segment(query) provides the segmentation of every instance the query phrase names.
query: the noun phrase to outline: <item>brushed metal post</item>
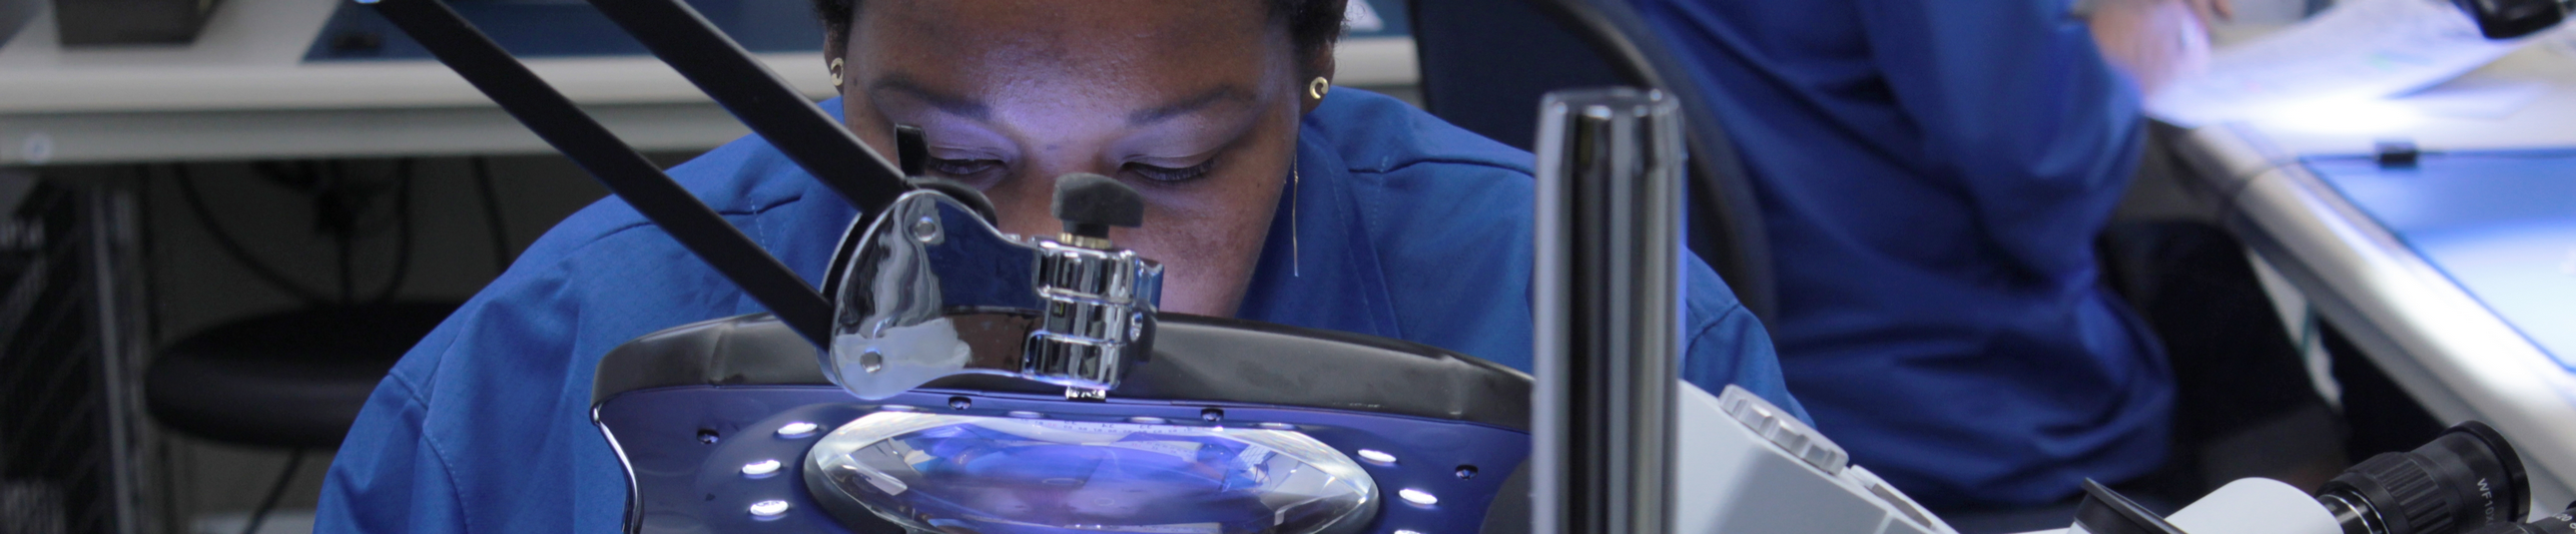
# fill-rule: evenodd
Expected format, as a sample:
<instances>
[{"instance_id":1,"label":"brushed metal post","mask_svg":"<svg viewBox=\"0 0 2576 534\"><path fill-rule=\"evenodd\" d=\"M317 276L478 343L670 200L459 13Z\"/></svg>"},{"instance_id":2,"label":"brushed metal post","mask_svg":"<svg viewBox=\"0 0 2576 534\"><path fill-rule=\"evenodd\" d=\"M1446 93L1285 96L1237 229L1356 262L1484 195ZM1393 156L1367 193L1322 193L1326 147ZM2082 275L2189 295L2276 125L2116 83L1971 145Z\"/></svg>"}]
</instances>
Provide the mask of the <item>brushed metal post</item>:
<instances>
[{"instance_id":1,"label":"brushed metal post","mask_svg":"<svg viewBox=\"0 0 2576 534\"><path fill-rule=\"evenodd\" d=\"M1682 349L1682 221L1686 163L1678 102L1659 91L1608 88L1558 91L1543 98L1537 144L1536 261L1534 271L1536 389L1534 402L1533 531L1542 534L1660 534L1671 531L1674 385Z\"/></svg>"}]
</instances>

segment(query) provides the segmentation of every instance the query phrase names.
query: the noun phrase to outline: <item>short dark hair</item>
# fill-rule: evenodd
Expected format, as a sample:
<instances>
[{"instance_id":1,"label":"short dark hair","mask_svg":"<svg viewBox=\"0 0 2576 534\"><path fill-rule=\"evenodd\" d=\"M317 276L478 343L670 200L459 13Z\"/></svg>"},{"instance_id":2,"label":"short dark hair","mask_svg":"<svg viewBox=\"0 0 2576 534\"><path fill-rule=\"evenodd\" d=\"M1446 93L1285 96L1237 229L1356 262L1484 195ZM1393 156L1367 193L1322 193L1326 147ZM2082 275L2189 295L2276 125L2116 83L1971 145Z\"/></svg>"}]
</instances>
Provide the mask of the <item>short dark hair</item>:
<instances>
[{"instance_id":1,"label":"short dark hair","mask_svg":"<svg viewBox=\"0 0 2576 534\"><path fill-rule=\"evenodd\" d=\"M1305 64L1311 64L1316 54L1328 54L1342 31L1347 0L1260 0L1267 3L1272 21L1286 23L1292 41L1298 48L1297 57ZM813 0L816 13L821 19L829 35L837 41L832 46L842 46L840 39L846 39L861 0Z\"/></svg>"}]
</instances>

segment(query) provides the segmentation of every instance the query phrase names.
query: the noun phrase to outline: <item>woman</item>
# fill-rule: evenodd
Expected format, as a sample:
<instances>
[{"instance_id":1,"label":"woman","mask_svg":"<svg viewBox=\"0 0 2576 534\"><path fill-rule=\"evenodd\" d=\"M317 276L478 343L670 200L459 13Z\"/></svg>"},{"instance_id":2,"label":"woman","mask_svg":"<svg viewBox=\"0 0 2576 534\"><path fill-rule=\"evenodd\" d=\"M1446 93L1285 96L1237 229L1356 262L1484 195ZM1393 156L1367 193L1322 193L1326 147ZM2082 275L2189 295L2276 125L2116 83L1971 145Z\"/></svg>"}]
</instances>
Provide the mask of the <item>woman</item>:
<instances>
[{"instance_id":1,"label":"woman","mask_svg":"<svg viewBox=\"0 0 2576 534\"><path fill-rule=\"evenodd\" d=\"M1004 230L1030 236L1056 233L1047 209L1053 177L1074 171L1110 175L1139 188L1149 203L1145 224L1112 237L1168 266L1163 309L1356 332L1433 344L1525 369L1530 365L1531 156L1464 132L1384 96L1331 88L1332 48L1344 6L1340 0L870 0L820 0L829 36L825 59L844 96L824 103L879 152L890 153L893 124L921 125L931 146L930 172L984 189L1000 210ZM410 353L378 389L331 468L318 520L320 531L613 531L624 519L626 481L614 456L587 417L593 371L602 353L630 338L695 321L762 310L615 198L570 217ZM856 213L759 139L747 137L670 172L808 280L819 280L834 244ZM1763 331L1705 266L1691 264L1688 378L1712 390L1737 382L1791 409Z\"/></svg>"},{"instance_id":2,"label":"woman","mask_svg":"<svg viewBox=\"0 0 2576 534\"><path fill-rule=\"evenodd\" d=\"M2230 12L2224 0L2033 0L1970 2L1938 0L1632 0L1682 52L1702 86L1724 88L1722 116L1755 183L1773 244L1781 307L1773 319L1788 380L1853 458L1930 507L1963 533L2064 529L2089 481L2123 485L2151 506L2196 500L2200 473L2189 455L2224 452L2228 470L2304 464L2260 475L2314 485L2342 468L2331 432L2252 435L2258 424L2329 414L2235 245L2221 232L2110 226L2149 137L2140 99L2197 70L2206 57L2201 18ZM2129 268L2106 273L2097 262L2096 243L2118 253L2108 259Z\"/></svg>"}]
</instances>

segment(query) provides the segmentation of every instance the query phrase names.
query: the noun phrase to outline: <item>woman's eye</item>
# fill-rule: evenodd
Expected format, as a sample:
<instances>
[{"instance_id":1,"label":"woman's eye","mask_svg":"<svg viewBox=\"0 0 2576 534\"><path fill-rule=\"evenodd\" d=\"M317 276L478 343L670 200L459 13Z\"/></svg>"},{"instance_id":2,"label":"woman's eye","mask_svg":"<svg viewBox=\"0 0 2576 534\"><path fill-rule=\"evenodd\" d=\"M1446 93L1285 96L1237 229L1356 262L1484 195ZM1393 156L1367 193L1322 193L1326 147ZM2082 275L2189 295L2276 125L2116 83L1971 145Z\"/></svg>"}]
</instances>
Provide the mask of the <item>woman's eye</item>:
<instances>
[{"instance_id":1,"label":"woman's eye","mask_svg":"<svg viewBox=\"0 0 2576 534\"><path fill-rule=\"evenodd\" d=\"M955 177L961 177L972 176L1000 168L1002 164L1000 160L986 159L953 159L931 158L926 166L933 173Z\"/></svg>"},{"instance_id":2,"label":"woman's eye","mask_svg":"<svg viewBox=\"0 0 2576 534\"><path fill-rule=\"evenodd\" d=\"M1175 168L1136 163L1130 163L1125 166L1126 171L1144 179L1159 182L1182 182L1203 178L1216 162L1212 159L1206 162L1183 168Z\"/></svg>"}]
</instances>

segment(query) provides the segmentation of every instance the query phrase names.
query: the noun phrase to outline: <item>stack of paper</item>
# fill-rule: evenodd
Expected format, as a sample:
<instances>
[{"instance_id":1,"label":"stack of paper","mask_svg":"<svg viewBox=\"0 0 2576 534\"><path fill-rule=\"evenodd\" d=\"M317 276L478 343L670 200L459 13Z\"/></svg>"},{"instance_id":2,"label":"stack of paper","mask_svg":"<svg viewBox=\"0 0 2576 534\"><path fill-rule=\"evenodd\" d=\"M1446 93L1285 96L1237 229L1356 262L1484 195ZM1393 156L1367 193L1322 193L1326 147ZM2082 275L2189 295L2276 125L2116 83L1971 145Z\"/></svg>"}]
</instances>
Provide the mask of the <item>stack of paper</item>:
<instances>
[{"instance_id":1,"label":"stack of paper","mask_svg":"<svg viewBox=\"0 0 2576 534\"><path fill-rule=\"evenodd\" d=\"M2387 98L2434 85L2486 64L2533 40L2490 41L2483 37L2472 19L2448 0L2343 0L2332 8L2288 29L2214 51L2206 73L2177 83L2148 102L2149 113L2166 121L2187 126L2242 120L2260 120L2277 113Z\"/></svg>"}]
</instances>

